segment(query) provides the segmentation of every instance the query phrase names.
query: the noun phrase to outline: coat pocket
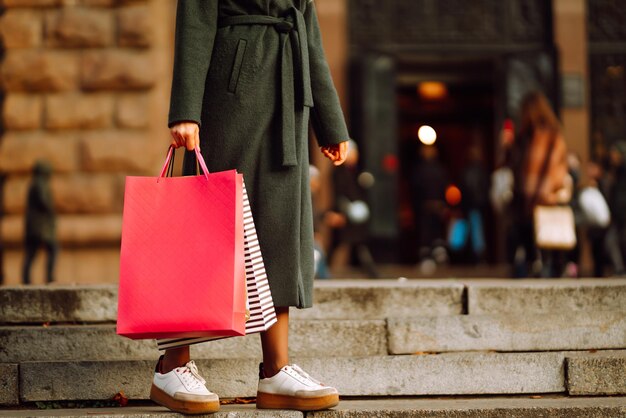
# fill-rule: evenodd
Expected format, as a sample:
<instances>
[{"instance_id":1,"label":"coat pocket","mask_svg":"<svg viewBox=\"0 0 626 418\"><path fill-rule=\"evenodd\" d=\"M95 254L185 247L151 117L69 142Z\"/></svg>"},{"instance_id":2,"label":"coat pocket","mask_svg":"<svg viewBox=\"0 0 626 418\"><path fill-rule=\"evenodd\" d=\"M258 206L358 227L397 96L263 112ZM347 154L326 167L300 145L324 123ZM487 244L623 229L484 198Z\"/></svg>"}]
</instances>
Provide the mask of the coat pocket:
<instances>
[{"instance_id":1,"label":"coat pocket","mask_svg":"<svg viewBox=\"0 0 626 418\"><path fill-rule=\"evenodd\" d=\"M244 39L240 39L238 43L229 81L228 91L232 93L236 93L238 83L241 71L246 48L247 46L247 41Z\"/></svg>"}]
</instances>

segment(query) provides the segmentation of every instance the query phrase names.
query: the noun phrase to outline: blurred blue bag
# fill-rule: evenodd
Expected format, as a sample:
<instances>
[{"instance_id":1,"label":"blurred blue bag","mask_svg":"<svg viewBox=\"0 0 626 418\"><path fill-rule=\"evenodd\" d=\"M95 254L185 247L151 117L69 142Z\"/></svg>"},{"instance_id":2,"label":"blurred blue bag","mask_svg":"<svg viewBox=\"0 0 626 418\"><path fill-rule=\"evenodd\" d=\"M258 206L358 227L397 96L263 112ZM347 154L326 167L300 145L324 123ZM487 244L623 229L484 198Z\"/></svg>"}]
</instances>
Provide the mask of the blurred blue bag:
<instances>
[{"instance_id":1,"label":"blurred blue bag","mask_svg":"<svg viewBox=\"0 0 626 418\"><path fill-rule=\"evenodd\" d=\"M469 224L467 220L462 218L458 218L451 221L448 237L448 242L449 246L452 251L459 251L463 249L466 245L469 233Z\"/></svg>"}]
</instances>

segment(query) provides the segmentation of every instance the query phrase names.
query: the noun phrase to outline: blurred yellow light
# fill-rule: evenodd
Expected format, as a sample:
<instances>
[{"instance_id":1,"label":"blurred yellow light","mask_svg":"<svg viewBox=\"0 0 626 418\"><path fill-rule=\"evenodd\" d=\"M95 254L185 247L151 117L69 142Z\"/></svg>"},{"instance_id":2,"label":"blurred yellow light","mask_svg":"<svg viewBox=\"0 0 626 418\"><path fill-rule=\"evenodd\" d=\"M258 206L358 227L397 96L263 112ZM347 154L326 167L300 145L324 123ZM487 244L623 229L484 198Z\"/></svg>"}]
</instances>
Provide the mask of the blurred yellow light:
<instances>
[{"instance_id":1,"label":"blurred yellow light","mask_svg":"<svg viewBox=\"0 0 626 418\"><path fill-rule=\"evenodd\" d=\"M421 97L425 99L434 100L442 99L447 96L447 88L445 84L441 82L432 81L428 81L419 83L418 88L418 92Z\"/></svg>"},{"instance_id":2,"label":"blurred yellow light","mask_svg":"<svg viewBox=\"0 0 626 418\"><path fill-rule=\"evenodd\" d=\"M432 127L427 125L422 125L418 130L418 138L423 144L428 145L432 145L437 141L437 137L436 131Z\"/></svg>"}]
</instances>

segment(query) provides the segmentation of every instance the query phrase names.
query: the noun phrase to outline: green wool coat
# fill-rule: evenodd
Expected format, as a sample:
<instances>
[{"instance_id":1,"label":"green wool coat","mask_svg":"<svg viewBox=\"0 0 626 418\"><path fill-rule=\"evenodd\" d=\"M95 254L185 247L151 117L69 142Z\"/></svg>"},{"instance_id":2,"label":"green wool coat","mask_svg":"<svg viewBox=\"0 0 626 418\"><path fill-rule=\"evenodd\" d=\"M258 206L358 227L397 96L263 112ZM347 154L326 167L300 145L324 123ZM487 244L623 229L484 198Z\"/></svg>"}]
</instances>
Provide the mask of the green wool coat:
<instances>
[{"instance_id":1,"label":"green wool coat","mask_svg":"<svg viewBox=\"0 0 626 418\"><path fill-rule=\"evenodd\" d=\"M200 124L201 151L211 171L236 169L244 175L275 306L306 308L312 305L313 277L313 237L312 212L308 173L308 130L310 118L320 145L336 144L348 140L347 129L324 53L313 0L178 0L174 67L169 119L169 126L181 121L194 121ZM184 174L195 174L195 160L190 152L185 154Z\"/></svg>"}]
</instances>

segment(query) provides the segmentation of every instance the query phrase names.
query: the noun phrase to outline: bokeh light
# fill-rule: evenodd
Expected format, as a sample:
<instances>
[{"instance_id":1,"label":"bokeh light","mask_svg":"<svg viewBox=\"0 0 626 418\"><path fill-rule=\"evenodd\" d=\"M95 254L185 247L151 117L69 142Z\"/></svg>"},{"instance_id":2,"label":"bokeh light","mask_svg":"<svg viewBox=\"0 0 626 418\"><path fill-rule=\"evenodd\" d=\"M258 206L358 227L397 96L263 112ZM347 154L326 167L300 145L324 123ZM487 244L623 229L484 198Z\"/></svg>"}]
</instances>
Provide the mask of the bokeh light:
<instances>
[{"instance_id":1,"label":"bokeh light","mask_svg":"<svg viewBox=\"0 0 626 418\"><path fill-rule=\"evenodd\" d=\"M430 100L439 100L445 98L447 95L447 88L445 84L441 82L435 81L426 81L418 84L417 90L419 94L423 99Z\"/></svg>"},{"instance_id":2,"label":"bokeh light","mask_svg":"<svg viewBox=\"0 0 626 418\"><path fill-rule=\"evenodd\" d=\"M432 127L427 125L422 125L418 130L418 138L423 144L428 145L432 145L437 141L437 137L436 131Z\"/></svg>"},{"instance_id":3,"label":"bokeh light","mask_svg":"<svg viewBox=\"0 0 626 418\"><path fill-rule=\"evenodd\" d=\"M451 206L456 206L460 204L462 199L462 194L459 188L455 185L452 184L447 187L445 194L446 202Z\"/></svg>"}]
</instances>

